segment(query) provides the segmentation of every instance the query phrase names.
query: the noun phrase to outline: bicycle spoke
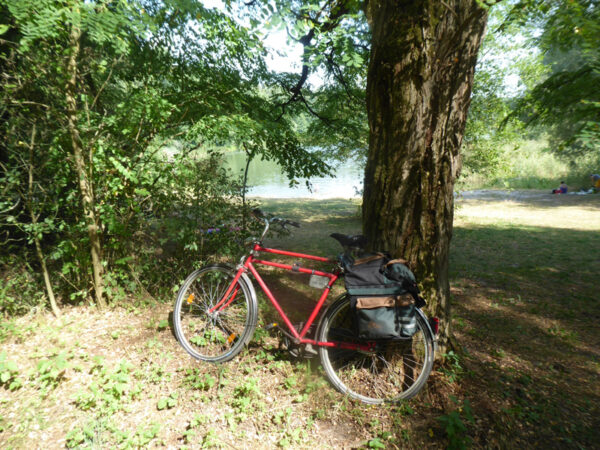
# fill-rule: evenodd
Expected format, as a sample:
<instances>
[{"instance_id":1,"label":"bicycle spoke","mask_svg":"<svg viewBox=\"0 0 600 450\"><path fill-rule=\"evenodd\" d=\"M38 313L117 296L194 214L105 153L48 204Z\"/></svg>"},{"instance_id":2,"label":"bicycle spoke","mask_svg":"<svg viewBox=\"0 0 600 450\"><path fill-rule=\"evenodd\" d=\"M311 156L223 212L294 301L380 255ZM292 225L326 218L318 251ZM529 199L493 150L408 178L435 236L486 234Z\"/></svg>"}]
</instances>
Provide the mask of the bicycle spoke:
<instances>
[{"instance_id":1,"label":"bicycle spoke","mask_svg":"<svg viewBox=\"0 0 600 450\"><path fill-rule=\"evenodd\" d=\"M221 300L221 296L217 295L219 291L219 287L221 283L221 279L217 279L219 280L216 280L216 285L211 279L210 290L210 308L212 308Z\"/></svg>"},{"instance_id":2,"label":"bicycle spoke","mask_svg":"<svg viewBox=\"0 0 600 450\"><path fill-rule=\"evenodd\" d=\"M187 307L194 308L202 312L202 306L195 303L188 303L184 306Z\"/></svg>"},{"instance_id":3,"label":"bicycle spoke","mask_svg":"<svg viewBox=\"0 0 600 450\"><path fill-rule=\"evenodd\" d=\"M387 369L391 370L391 366L385 358L381 355L377 355L377 358L385 365Z\"/></svg>"},{"instance_id":4,"label":"bicycle spoke","mask_svg":"<svg viewBox=\"0 0 600 450\"><path fill-rule=\"evenodd\" d=\"M415 367L423 366L423 363L421 361L417 361L413 359L406 359L406 358L404 359L405 363L407 366L406 362L410 362L415 364L411 367L417 368Z\"/></svg>"},{"instance_id":5,"label":"bicycle spoke","mask_svg":"<svg viewBox=\"0 0 600 450\"><path fill-rule=\"evenodd\" d=\"M204 295L199 297L206 299L203 303L209 303L208 306L210 309L212 306L212 296L207 293L205 289L204 285L200 285L200 289L201 288ZM199 294L199 292L196 293Z\"/></svg>"},{"instance_id":6,"label":"bicycle spoke","mask_svg":"<svg viewBox=\"0 0 600 450\"><path fill-rule=\"evenodd\" d=\"M224 286L223 290L219 292L219 291L217 288L218 295L215 299L216 301L215 305L216 304L222 300L230 285L228 284L230 283L226 283ZM218 289L218 286L217 287Z\"/></svg>"},{"instance_id":7,"label":"bicycle spoke","mask_svg":"<svg viewBox=\"0 0 600 450\"><path fill-rule=\"evenodd\" d=\"M358 360L361 362L359 363L355 360L348 361L348 363L344 365L339 367L340 371L342 369L346 369L358 365L359 367L364 364L364 357L362 360ZM363 363L363 364L359 364L362 363Z\"/></svg>"}]
</instances>

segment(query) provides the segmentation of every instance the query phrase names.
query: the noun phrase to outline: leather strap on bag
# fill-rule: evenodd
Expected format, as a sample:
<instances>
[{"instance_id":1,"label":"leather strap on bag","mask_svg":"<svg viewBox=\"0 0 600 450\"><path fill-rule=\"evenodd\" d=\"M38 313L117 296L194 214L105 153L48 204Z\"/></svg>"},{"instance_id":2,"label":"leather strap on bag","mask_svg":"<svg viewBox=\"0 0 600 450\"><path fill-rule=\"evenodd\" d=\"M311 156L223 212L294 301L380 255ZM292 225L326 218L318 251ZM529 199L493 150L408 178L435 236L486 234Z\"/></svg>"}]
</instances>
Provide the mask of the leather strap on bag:
<instances>
[{"instance_id":1,"label":"leather strap on bag","mask_svg":"<svg viewBox=\"0 0 600 450\"><path fill-rule=\"evenodd\" d=\"M385 258L385 255L382 253L376 253L376 254L365 257L360 259L356 259L354 262L354 266L374 261L380 259Z\"/></svg>"},{"instance_id":2,"label":"leather strap on bag","mask_svg":"<svg viewBox=\"0 0 600 450\"><path fill-rule=\"evenodd\" d=\"M409 266L409 262L406 260L402 258L397 258L399 259L393 259L387 262L384 266L385 267L386 267L392 264L399 263L404 265L410 268Z\"/></svg>"},{"instance_id":3,"label":"leather strap on bag","mask_svg":"<svg viewBox=\"0 0 600 450\"><path fill-rule=\"evenodd\" d=\"M396 296L379 296L377 297L358 297L356 300L356 309L370 309L384 307L394 307L396 304Z\"/></svg>"},{"instance_id":4,"label":"leather strap on bag","mask_svg":"<svg viewBox=\"0 0 600 450\"><path fill-rule=\"evenodd\" d=\"M406 307L415 303L413 296L410 293L397 296L377 296L357 297L356 302L356 309L370 309L384 307Z\"/></svg>"}]
</instances>

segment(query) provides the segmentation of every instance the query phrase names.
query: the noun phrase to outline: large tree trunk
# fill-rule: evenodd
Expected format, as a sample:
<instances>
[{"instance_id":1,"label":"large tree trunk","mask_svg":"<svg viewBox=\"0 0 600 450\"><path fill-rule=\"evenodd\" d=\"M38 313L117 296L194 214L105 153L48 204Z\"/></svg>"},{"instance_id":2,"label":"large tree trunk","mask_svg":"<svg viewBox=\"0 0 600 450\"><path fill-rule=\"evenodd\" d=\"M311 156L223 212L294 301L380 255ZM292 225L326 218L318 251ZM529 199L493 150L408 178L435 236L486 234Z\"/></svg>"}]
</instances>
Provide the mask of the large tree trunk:
<instances>
[{"instance_id":1,"label":"large tree trunk","mask_svg":"<svg viewBox=\"0 0 600 450\"><path fill-rule=\"evenodd\" d=\"M71 139L73 157L78 178L84 216L86 221L90 241L93 277L94 295L97 306L102 309L106 307L106 302L103 295L103 268L101 260L101 244L98 229L98 220L96 216L92 184L87 174L85 158L84 159L82 144L77 123L77 85L78 71L77 60L79 56L81 31L77 24L72 24L69 43L70 53L67 68L68 80L65 90L65 95L67 107L67 114L68 128Z\"/></svg>"},{"instance_id":2,"label":"large tree trunk","mask_svg":"<svg viewBox=\"0 0 600 450\"><path fill-rule=\"evenodd\" d=\"M432 314L440 318L440 344L444 352L450 331L448 260L453 220L453 187L461 167L459 152L467 116L477 54L486 28L487 12L474 0L428 0L412 1L370 0L367 5L367 16L372 29L372 44L367 86L367 105L370 130L369 151L365 175L363 206L363 228L371 247L390 251L394 255L408 259L421 284Z\"/></svg>"}]
</instances>

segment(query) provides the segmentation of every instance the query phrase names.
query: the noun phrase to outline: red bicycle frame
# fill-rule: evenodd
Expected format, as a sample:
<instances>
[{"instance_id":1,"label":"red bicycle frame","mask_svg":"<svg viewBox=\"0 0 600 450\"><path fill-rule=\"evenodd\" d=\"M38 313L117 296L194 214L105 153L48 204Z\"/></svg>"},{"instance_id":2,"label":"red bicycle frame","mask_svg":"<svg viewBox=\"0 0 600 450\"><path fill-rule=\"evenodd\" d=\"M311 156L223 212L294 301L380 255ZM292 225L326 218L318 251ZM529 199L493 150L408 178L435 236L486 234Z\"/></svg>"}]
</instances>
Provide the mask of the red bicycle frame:
<instances>
[{"instance_id":1,"label":"red bicycle frame","mask_svg":"<svg viewBox=\"0 0 600 450\"><path fill-rule=\"evenodd\" d=\"M308 344L320 346L355 350L372 351L374 347L374 343L363 344L343 342L317 341L305 337L320 311L333 285L339 277L341 270L337 270L332 273L260 259L255 258L256 253L269 253L322 262L335 263L335 261L328 258L263 247L260 243L255 243L253 249L236 273L234 278L223 297L208 313L220 312L232 303L239 289L238 280L244 272L250 271L264 292L279 314L294 338L296 344ZM254 264L269 266L285 270L326 277L330 279L301 331L297 331L281 307L277 300L255 268Z\"/></svg>"}]
</instances>

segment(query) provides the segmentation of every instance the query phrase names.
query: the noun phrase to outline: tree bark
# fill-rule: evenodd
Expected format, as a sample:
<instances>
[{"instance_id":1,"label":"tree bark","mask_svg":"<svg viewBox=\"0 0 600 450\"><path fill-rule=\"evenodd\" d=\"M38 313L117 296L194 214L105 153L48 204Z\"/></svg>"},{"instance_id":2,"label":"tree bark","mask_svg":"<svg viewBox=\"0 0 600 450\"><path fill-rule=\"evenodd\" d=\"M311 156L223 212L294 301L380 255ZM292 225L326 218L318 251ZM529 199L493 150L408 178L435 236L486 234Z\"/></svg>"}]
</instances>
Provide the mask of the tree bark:
<instances>
[{"instance_id":1,"label":"tree bark","mask_svg":"<svg viewBox=\"0 0 600 450\"><path fill-rule=\"evenodd\" d=\"M68 79L65 90L65 95L67 107L67 121L72 147L72 152L79 183L83 211L86 222L89 238L92 263L94 295L97 306L101 309L105 308L107 305L103 295L103 268L101 260L101 243L99 233L98 221L95 210L95 205L91 180L87 175L85 159L83 155L83 148L77 124L77 86L78 70L77 61L80 51L80 45L81 31L77 24L72 24L69 41L70 53L67 68Z\"/></svg>"},{"instance_id":2,"label":"tree bark","mask_svg":"<svg viewBox=\"0 0 600 450\"><path fill-rule=\"evenodd\" d=\"M487 11L474 0L427 0L413 1L372 0L367 3L366 11L372 30L371 56L367 81L367 107L370 130L369 150L365 176L363 203L363 229L372 249L386 249L396 256L407 259L419 280L431 314L440 318L440 345L443 353L450 333L450 292L448 274L448 260L453 220L453 187L461 168L460 149L468 110L477 54L486 29Z\"/></svg>"}]
</instances>

